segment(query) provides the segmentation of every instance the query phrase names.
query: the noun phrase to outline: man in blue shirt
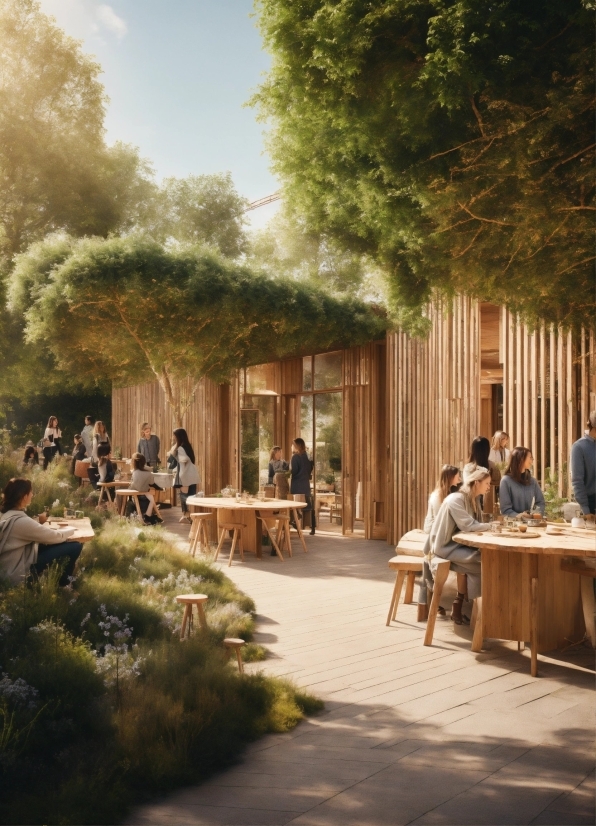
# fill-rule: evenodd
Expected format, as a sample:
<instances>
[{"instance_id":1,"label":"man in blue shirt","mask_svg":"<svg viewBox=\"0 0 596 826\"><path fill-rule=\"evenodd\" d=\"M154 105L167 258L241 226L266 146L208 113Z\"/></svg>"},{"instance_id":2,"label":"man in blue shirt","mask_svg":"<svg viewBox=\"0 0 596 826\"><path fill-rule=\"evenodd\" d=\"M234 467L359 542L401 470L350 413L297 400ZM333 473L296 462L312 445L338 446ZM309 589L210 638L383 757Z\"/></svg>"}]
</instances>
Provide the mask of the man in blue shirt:
<instances>
[{"instance_id":1,"label":"man in blue shirt","mask_svg":"<svg viewBox=\"0 0 596 826\"><path fill-rule=\"evenodd\" d=\"M570 460L572 485L576 500L585 515L590 514L596 514L596 409L589 414L589 431L572 445Z\"/></svg>"}]
</instances>

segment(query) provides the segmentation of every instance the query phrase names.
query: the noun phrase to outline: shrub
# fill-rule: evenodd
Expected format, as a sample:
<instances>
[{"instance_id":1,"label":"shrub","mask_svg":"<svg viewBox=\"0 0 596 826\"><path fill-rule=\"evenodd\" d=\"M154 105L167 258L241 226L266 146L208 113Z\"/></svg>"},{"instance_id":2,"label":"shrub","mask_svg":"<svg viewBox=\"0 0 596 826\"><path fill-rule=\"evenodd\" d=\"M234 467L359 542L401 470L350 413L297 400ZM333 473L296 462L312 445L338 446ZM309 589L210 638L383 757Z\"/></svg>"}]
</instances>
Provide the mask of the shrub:
<instances>
[{"instance_id":1,"label":"shrub","mask_svg":"<svg viewBox=\"0 0 596 826\"><path fill-rule=\"evenodd\" d=\"M0 587L0 821L14 823L117 823L132 803L183 784L197 781L236 760L244 744L268 731L286 731L321 705L314 697L297 691L290 683L257 674L240 676L221 644L224 636L252 637L254 603L218 570L181 552L161 528L139 530L125 520L111 519L82 552L77 579L67 588L58 587L59 571L54 566L31 587ZM179 638L182 608L174 599L178 593L198 590L210 596L206 609L208 627L182 643ZM243 654L245 660L263 658L263 649L253 644Z\"/></svg>"}]
</instances>

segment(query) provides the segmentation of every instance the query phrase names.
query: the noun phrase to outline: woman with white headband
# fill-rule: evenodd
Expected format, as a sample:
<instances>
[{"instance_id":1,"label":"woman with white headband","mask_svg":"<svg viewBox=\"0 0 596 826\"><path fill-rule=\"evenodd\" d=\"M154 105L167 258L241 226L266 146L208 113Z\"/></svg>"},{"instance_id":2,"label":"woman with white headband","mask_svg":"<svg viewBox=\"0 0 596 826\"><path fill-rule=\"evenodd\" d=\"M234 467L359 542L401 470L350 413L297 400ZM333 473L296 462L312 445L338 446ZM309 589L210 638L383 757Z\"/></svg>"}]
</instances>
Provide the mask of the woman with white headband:
<instances>
[{"instance_id":1,"label":"woman with white headband","mask_svg":"<svg viewBox=\"0 0 596 826\"><path fill-rule=\"evenodd\" d=\"M449 494L444 500L432 526L429 541L431 556L430 570L435 574L439 559L448 559L451 563L451 569L457 573L458 594L452 606L451 619L457 624L463 624L462 605L467 593L469 599L473 600L481 595L481 556L479 550L461 545L452 539L457 532L479 532L489 530L491 525L481 522L481 511L478 497L486 495L491 485L491 474L487 468L478 467L468 475L466 483L459 491Z\"/></svg>"}]
</instances>

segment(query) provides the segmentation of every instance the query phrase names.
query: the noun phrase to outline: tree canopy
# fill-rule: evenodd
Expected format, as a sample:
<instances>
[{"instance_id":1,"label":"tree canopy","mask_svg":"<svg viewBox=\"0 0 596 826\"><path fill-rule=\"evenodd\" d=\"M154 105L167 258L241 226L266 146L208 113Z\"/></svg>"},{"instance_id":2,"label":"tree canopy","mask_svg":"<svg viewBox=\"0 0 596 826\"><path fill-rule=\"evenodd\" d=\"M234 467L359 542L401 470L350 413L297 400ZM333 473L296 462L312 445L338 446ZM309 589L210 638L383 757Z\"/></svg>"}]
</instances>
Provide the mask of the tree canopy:
<instances>
[{"instance_id":1,"label":"tree canopy","mask_svg":"<svg viewBox=\"0 0 596 826\"><path fill-rule=\"evenodd\" d=\"M122 386L158 379L178 424L182 421L185 406L193 399L181 400L174 391L175 379L190 378L196 383L205 376L219 382L228 381L234 369L285 357L356 345L382 336L387 326L384 317L356 299L336 300L324 292L295 282L257 275L212 253L190 248L168 249L144 237L97 239L50 238L33 246L18 258L8 287L11 310L24 316L27 342L49 350L60 372L81 388L94 386L98 377Z\"/></svg>"},{"instance_id":2,"label":"tree canopy","mask_svg":"<svg viewBox=\"0 0 596 826\"><path fill-rule=\"evenodd\" d=\"M589 0L448 0L257 0L260 26L274 63L254 102L270 122L269 147L275 170L284 182L285 193L310 230L327 233L352 251L369 254L383 265L402 318L417 314L430 297L462 292L507 306L532 322L542 319L568 326L595 325L593 247L594 184L592 156L594 144L593 7Z\"/></svg>"}]
</instances>

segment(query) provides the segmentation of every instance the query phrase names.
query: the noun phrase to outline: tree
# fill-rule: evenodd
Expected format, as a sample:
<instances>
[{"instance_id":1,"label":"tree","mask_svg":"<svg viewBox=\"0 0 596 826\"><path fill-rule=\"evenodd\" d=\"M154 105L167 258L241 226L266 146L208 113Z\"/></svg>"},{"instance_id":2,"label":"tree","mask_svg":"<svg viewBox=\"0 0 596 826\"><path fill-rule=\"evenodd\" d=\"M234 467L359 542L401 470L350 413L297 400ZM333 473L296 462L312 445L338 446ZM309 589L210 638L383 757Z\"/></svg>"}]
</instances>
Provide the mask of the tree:
<instances>
[{"instance_id":1,"label":"tree","mask_svg":"<svg viewBox=\"0 0 596 826\"><path fill-rule=\"evenodd\" d=\"M173 177L165 179L157 195L152 225L150 217L146 226L153 237L161 241L172 239L182 243L207 244L216 248L224 255L230 258L236 258L246 249L245 220L244 212L248 202L236 193L230 173L204 175L191 175L182 179Z\"/></svg>"},{"instance_id":2,"label":"tree","mask_svg":"<svg viewBox=\"0 0 596 826\"><path fill-rule=\"evenodd\" d=\"M94 386L98 378L123 386L158 379L178 426L203 376L225 383L236 368L290 356L360 344L382 336L386 328L385 319L366 305L349 298L341 301L297 283L256 275L211 253L190 248L168 249L142 236L110 239L53 239L38 243L18 258L10 283L10 309L25 316L27 341L49 349L58 369L82 388ZM188 398L182 400L176 391L176 380L191 378L196 385Z\"/></svg>"},{"instance_id":3,"label":"tree","mask_svg":"<svg viewBox=\"0 0 596 826\"><path fill-rule=\"evenodd\" d=\"M594 324L593 216L594 210L593 146L593 11L590 0L497 0L488 4L474 0L310 0L304 4L288 0L259 0L260 27L273 58L272 70L254 100L264 119L272 120L269 147L277 174L283 179L286 197L312 231L327 233L350 250L374 257L388 273L395 303L405 317L418 312L430 298L460 292L503 304L532 322L542 319L571 327Z\"/></svg>"}]
</instances>

